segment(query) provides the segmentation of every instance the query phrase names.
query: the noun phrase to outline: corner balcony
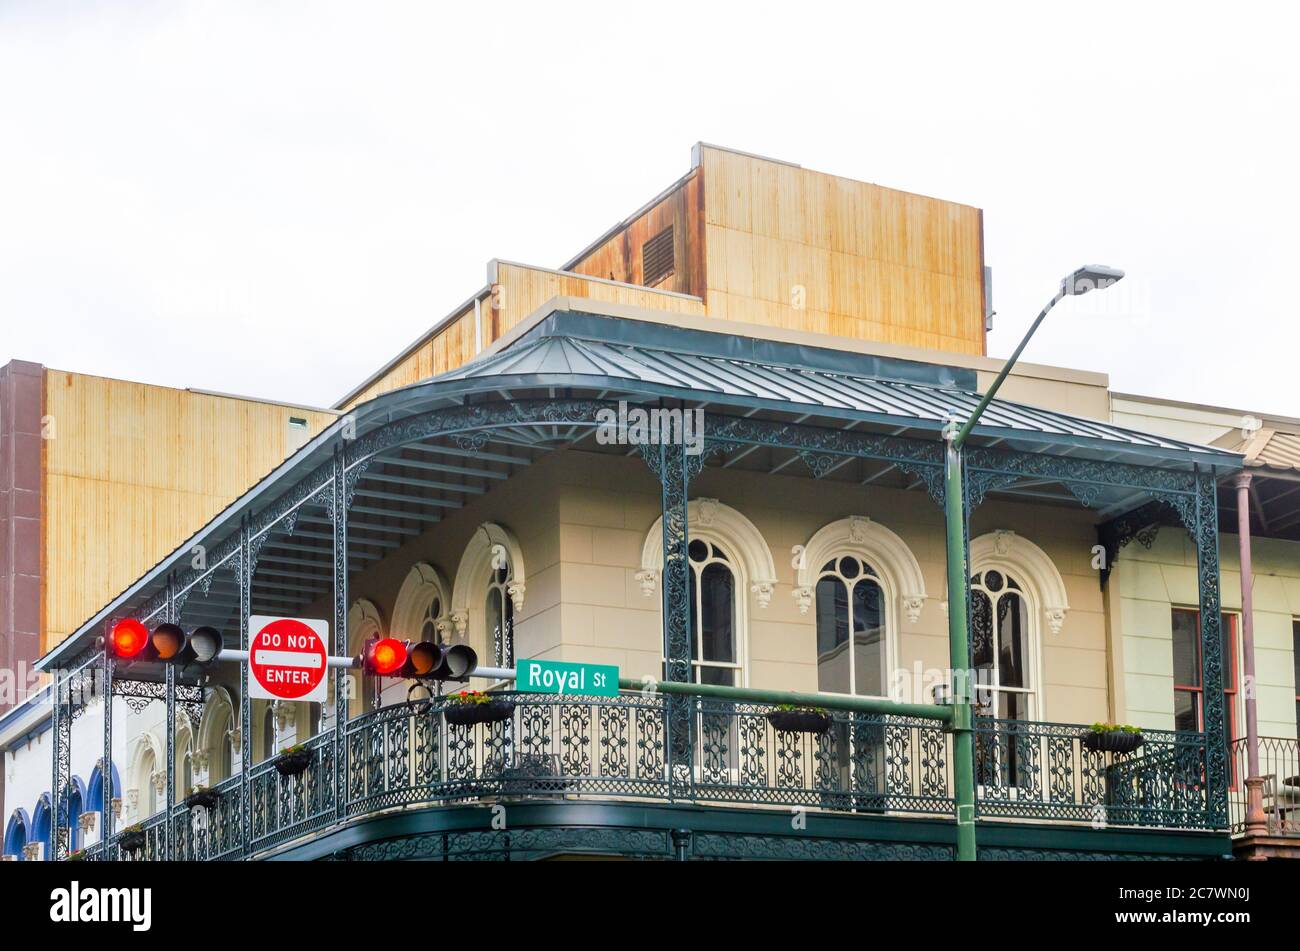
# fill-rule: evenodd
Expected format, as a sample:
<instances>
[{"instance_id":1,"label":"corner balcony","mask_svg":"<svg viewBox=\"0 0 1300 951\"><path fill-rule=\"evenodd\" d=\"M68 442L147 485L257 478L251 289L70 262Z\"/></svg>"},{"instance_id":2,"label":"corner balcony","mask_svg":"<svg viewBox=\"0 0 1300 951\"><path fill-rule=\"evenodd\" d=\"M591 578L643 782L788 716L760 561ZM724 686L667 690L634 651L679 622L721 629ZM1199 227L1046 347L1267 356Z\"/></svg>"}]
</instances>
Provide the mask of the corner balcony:
<instances>
[{"instance_id":1,"label":"corner balcony","mask_svg":"<svg viewBox=\"0 0 1300 951\"><path fill-rule=\"evenodd\" d=\"M666 858L691 857L811 857L830 848L833 857L950 858L955 837L951 735L940 720L834 711L825 733L778 730L769 719L775 705L631 693L601 699L498 693L515 706L505 721L461 726L446 723L444 700L388 706L348 721L338 762L332 730L310 740L311 760L302 773L285 777L269 759L217 785L218 802L210 811L177 806L146 821L141 848L128 852L117 833L106 850L108 859L152 861L170 857L180 860L323 857L528 858L590 853ZM1084 726L977 718L976 734L977 813L982 858L1086 854L1090 847L1145 858L1167 853L1223 854L1223 836L1209 834L1203 734L1150 731L1142 748L1126 755L1093 751L1083 743ZM687 736L673 734L679 704L690 727ZM494 814L507 817L507 833L496 834Z\"/></svg>"}]
</instances>

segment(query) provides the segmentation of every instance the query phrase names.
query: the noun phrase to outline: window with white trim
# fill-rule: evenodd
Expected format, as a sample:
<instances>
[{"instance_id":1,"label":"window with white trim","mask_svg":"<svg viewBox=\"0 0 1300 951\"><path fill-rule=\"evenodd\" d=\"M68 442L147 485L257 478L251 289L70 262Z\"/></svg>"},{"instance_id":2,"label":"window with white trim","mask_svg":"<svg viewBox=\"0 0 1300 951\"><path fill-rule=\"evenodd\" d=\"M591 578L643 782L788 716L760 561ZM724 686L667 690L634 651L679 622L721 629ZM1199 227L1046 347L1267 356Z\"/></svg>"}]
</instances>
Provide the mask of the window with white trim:
<instances>
[{"instance_id":1,"label":"window with white trim","mask_svg":"<svg viewBox=\"0 0 1300 951\"><path fill-rule=\"evenodd\" d=\"M871 565L856 555L844 554L826 561L819 572L815 589L818 691L861 696L886 696L887 658L886 617L884 587L879 575Z\"/></svg>"},{"instance_id":2,"label":"window with white trim","mask_svg":"<svg viewBox=\"0 0 1300 951\"><path fill-rule=\"evenodd\" d=\"M691 621L691 658L694 681L700 683L736 686L741 666L738 649L737 582L732 559L722 547L713 542L697 538L690 541L688 550L691 573L690 601Z\"/></svg>"}]
</instances>

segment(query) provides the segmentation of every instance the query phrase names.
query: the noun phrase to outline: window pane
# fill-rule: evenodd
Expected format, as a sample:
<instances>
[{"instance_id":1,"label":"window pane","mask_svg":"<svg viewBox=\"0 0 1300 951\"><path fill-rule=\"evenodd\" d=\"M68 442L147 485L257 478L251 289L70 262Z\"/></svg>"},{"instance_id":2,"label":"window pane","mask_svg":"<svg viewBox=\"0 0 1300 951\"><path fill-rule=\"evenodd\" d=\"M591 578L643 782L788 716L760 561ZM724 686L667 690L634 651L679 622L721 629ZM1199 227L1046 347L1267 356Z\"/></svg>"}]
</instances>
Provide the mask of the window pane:
<instances>
[{"instance_id":1,"label":"window pane","mask_svg":"<svg viewBox=\"0 0 1300 951\"><path fill-rule=\"evenodd\" d=\"M698 683L714 685L735 686L735 669L729 668L703 666L698 668Z\"/></svg>"},{"instance_id":2,"label":"window pane","mask_svg":"<svg viewBox=\"0 0 1300 951\"><path fill-rule=\"evenodd\" d=\"M1198 612L1174 608L1172 612L1173 655L1174 684L1185 686L1200 686L1200 676L1199 652L1197 646L1198 636Z\"/></svg>"},{"instance_id":3,"label":"window pane","mask_svg":"<svg viewBox=\"0 0 1300 951\"><path fill-rule=\"evenodd\" d=\"M1006 591L998 601L999 681L1002 686L1023 687L1028 686L1026 675L1026 640L1027 614L1023 599L1017 594Z\"/></svg>"},{"instance_id":4,"label":"window pane","mask_svg":"<svg viewBox=\"0 0 1300 951\"><path fill-rule=\"evenodd\" d=\"M853 627L855 686L854 693L861 695L885 695L885 645L881 590L874 581L863 579L855 585L853 593Z\"/></svg>"},{"instance_id":5,"label":"window pane","mask_svg":"<svg viewBox=\"0 0 1300 951\"><path fill-rule=\"evenodd\" d=\"M726 566L717 563L707 565L701 573L701 615L702 627L701 646L702 660L732 662L736 661L733 618L733 575Z\"/></svg>"},{"instance_id":6,"label":"window pane","mask_svg":"<svg viewBox=\"0 0 1300 951\"><path fill-rule=\"evenodd\" d=\"M820 692L850 693L849 659L846 647L848 640L848 591L843 582L836 578L823 578L818 582L816 590L818 682Z\"/></svg>"},{"instance_id":7,"label":"window pane","mask_svg":"<svg viewBox=\"0 0 1300 951\"><path fill-rule=\"evenodd\" d=\"M485 600L485 618L487 642L488 648L494 652L494 662L500 663L502 659L498 653L502 644L501 634L502 628L502 601L500 589L490 588L487 593Z\"/></svg>"},{"instance_id":8,"label":"window pane","mask_svg":"<svg viewBox=\"0 0 1300 951\"><path fill-rule=\"evenodd\" d=\"M1176 690L1174 695L1175 709L1175 729L1181 731L1199 732L1199 694L1189 691Z\"/></svg>"}]
</instances>

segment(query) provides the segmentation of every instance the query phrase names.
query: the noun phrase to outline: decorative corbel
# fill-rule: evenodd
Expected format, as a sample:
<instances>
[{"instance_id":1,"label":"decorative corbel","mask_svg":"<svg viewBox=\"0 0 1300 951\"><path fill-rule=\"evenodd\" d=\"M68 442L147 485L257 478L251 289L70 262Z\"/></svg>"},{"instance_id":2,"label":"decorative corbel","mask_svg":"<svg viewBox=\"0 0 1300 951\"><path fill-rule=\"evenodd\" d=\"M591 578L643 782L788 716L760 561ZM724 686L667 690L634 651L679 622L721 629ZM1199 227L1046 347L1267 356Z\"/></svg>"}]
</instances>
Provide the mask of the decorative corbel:
<instances>
[{"instance_id":1,"label":"decorative corbel","mask_svg":"<svg viewBox=\"0 0 1300 951\"><path fill-rule=\"evenodd\" d=\"M813 587L806 585L793 587L792 594L798 606L801 615L806 615L809 611L813 602Z\"/></svg>"},{"instance_id":2,"label":"decorative corbel","mask_svg":"<svg viewBox=\"0 0 1300 951\"><path fill-rule=\"evenodd\" d=\"M636 572L634 576L640 587L641 592L644 597L649 598L653 596L657 587L659 572L655 569L643 569Z\"/></svg>"},{"instance_id":3,"label":"decorative corbel","mask_svg":"<svg viewBox=\"0 0 1300 951\"><path fill-rule=\"evenodd\" d=\"M776 582L772 581L755 581L750 587L752 593L756 596L757 602L759 607L765 609L770 604Z\"/></svg>"},{"instance_id":4,"label":"decorative corbel","mask_svg":"<svg viewBox=\"0 0 1300 951\"><path fill-rule=\"evenodd\" d=\"M903 595L900 599L900 604L902 608L906 619L908 623L918 623L925 601L924 597L917 595Z\"/></svg>"}]
</instances>

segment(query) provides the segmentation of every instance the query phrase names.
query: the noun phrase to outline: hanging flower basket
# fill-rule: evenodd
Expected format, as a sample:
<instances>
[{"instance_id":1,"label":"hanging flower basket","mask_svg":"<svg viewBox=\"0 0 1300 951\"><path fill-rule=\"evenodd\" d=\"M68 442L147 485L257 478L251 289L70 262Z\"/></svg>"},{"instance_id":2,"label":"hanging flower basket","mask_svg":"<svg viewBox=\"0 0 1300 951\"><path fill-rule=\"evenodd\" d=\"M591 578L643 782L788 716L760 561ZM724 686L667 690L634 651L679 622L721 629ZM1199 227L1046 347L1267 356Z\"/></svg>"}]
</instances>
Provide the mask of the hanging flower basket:
<instances>
[{"instance_id":1,"label":"hanging flower basket","mask_svg":"<svg viewBox=\"0 0 1300 951\"><path fill-rule=\"evenodd\" d=\"M1107 752L1121 754L1131 753L1143 745L1144 737L1136 727L1098 723L1081 735L1081 745L1092 752Z\"/></svg>"},{"instance_id":2,"label":"hanging flower basket","mask_svg":"<svg viewBox=\"0 0 1300 951\"><path fill-rule=\"evenodd\" d=\"M145 845L146 837L144 830L140 826L136 825L124 829L118 837L118 844L123 852L131 854L139 853Z\"/></svg>"},{"instance_id":3,"label":"hanging flower basket","mask_svg":"<svg viewBox=\"0 0 1300 951\"><path fill-rule=\"evenodd\" d=\"M831 717L825 709L785 705L768 713L767 718L776 730L784 732L795 732L823 735L830 729Z\"/></svg>"},{"instance_id":4,"label":"hanging flower basket","mask_svg":"<svg viewBox=\"0 0 1300 951\"><path fill-rule=\"evenodd\" d=\"M477 691L463 691L447 698L447 705L444 709L444 716L449 725L466 726L478 723L493 723L505 721L513 715L515 705L511 700L493 699L490 695Z\"/></svg>"},{"instance_id":5,"label":"hanging flower basket","mask_svg":"<svg viewBox=\"0 0 1300 951\"><path fill-rule=\"evenodd\" d=\"M186 807L192 810L196 808L213 809L218 802L219 794L210 788L200 788L193 791L185 800Z\"/></svg>"},{"instance_id":6,"label":"hanging flower basket","mask_svg":"<svg viewBox=\"0 0 1300 951\"><path fill-rule=\"evenodd\" d=\"M275 760L275 768L283 776L293 776L298 775L305 771L312 761L312 750L302 745L286 748Z\"/></svg>"}]
</instances>

